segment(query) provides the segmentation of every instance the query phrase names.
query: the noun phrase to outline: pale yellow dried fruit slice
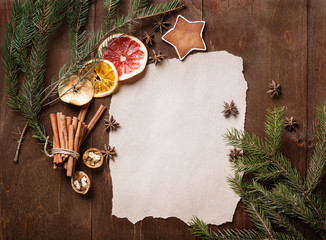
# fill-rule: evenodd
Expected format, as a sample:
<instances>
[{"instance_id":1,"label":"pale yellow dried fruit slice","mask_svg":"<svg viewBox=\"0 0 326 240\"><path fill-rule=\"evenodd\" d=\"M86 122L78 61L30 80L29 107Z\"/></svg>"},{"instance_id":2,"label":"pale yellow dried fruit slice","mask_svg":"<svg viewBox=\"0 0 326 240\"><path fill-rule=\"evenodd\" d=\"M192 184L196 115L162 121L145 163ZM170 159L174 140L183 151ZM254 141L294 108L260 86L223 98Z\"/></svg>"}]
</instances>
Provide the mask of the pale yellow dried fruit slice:
<instances>
[{"instance_id":1,"label":"pale yellow dried fruit slice","mask_svg":"<svg viewBox=\"0 0 326 240\"><path fill-rule=\"evenodd\" d=\"M93 59L86 63L80 71L80 75L83 76L85 75L85 79L87 79L93 84L94 90L94 97L99 98L107 96L113 93L117 89L118 83L118 73L113 63L107 60L103 59L99 59L97 60Z\"/></svg>"},{"instance_id":2,"label":"pale yellow dried fruit slice","mask_svg":"<svg viewBox=\"0 0 326 240\"><path fill-rule=\"evenodd\" d=\"M81 81L78 80L80 79L78 75L72 75L70 78L62 82L63 83L59 85L59 87L58 91L60 99L64 102L79 106L81 106L91 101L94 95L94 89L92 84L89 80L85 79Z\"/></svg>"}]
</instances>

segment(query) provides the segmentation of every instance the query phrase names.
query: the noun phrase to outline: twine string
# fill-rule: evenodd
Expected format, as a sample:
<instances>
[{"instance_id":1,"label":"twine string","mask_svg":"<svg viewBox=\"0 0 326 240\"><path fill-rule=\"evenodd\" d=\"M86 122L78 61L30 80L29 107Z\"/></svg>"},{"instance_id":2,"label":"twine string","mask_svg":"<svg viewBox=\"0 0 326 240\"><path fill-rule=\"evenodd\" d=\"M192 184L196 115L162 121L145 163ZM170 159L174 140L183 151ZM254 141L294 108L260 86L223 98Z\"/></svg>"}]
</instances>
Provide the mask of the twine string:
<instances>
[{"instance_id":1,"label":"twine string","mask_svg":"<svg viewBox=\"0 0 326 240\"><path fill-rule=\"evenodd\" d=\"M73 157L74 159L78 159L80 156L80 154L72 150L61 148L52 148L52 153L50 153L47 151L47 147L49 138L49 136L47 136L46 141L44 145L44 151L46 155L46 156L51 157L52 157L56 154L66 154Z\"/></svg>"}]
</instances>

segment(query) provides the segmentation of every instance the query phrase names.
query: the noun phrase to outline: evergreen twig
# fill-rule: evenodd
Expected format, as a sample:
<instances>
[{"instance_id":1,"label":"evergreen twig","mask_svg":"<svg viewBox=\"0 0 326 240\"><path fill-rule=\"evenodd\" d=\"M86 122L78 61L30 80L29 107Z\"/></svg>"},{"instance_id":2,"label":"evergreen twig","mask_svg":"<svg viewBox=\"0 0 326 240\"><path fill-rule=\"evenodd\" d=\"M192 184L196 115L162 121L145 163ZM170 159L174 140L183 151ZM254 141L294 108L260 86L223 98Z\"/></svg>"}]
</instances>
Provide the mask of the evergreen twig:
<instances>
[{"instance_id":1,"label":"evergreen twig","mask_svg":"<svg viewBox=\"0 0 326 240\"><path fill-rule=\"evenodd\" d=\"M70 67L65 71L66 67L60 70L61 76L59 74L59 78L43 99L41 101L42 106L48 99L51 94L56 91L58 86L61 82L79 69L83 65L81 65L99 46L102 42L114 32L124 31L122 29L126 28L130 31L133 23L137 23L137 21L174 11L180 10L185 5L178 6L179 0L173 0L164 4L159 4L154 7L152 6L144 7L140 10L136 6L134 8L138 9L136 12L132 12L126 15L115 19L111 19L110 29L104 33L102 27L85 43L84 48L79 55L81 56L78 61L70 65ZM111 11L116 8L112 7ZM144 6L141 2L140 6ZM138 4L139 5L139 1L136 1ZM110 5L113 6L114 4Z\"/></svg>"},{"instance_id":2,"label":"evergreen twig","mask_svg":"<svg viewBox=\"0 0 326 240\"><path fill-rule=\"evenodd\" d=\"M326 239L326 194L321 190L317 191L317 186L321 179L325 171L326 159L326 103L316 109L319 121L319 128L317 132L317 137L318 141L309 165L307 177L303 179L298 172L296 168L292 167L291 163L279 150L282 135L284 108L275 107L272 109L267 110L265 129L266 136L263 140L253 134L251 135L245 131L240 131L233 129L224 136L227 143L241 149L245 155L232 162L235 173L235 177L229 179L231 187L241 198L249 215L260 234L258 239L304 239L303 235L290 223L290 218L296 218L301 220L306 224L312 227L322 238ZM197 236L203 239L226 239L221 232L213 232L202 222L195 218L191 224L191 231ZM239 174L252 173L253 177L244 182ZM241 234L235 233L235 237L230 239L244 239ZM257 239L256 236L251 236L247 239ZM275 227L282 229L282 231L276 231Z\"/></svg>"},{"instance_id":3,"label":"evergreen twig","mask_svg":"<svg viewBox=\"0 0 326 240\"><path fill-rule=\"evenodd\" d=\"M18 131L19 137L17 140L17 146L15 154L14 161L16 163L18 163L19 156L20 150L25 134L27 131L29 125L27 124L29 123L25 123L25 125L22 131Z\"/></svg>"},{"instance_id":4,"label":"evergreen twig","mask_svg":"<svg viewBox=\"0 0 326 240\"><path fill-rule=\"evenodd\" d=\"M179 0L175 0L154 6L147 6L147 1L143 0L135 0L133 5L134 7L133 11L127 15L118 17L116 11L120 0L106 0L105 5L107 11L105 17L104 27L101 27L87 42L84 27L87 21L88 12L90 0L58 0L54 1L48 0L14 0L4 42L2 63L6 74L6 86L8 97L8 105L15 111L21 112L24 120L28 123L29 127L33 132L33 136L43 142L47 139L44 127L39 121L39 114L44 106L48 106L59 98L51 99L56 92L60 83L75 73L82 67L84 62L95 52L102 41L114 32L125 30L123 29L131 30L133 24L140 20L178 10L185 6L178 6ZM47 39L59 26L64 16L67 17L70 28L69 36L72 56L72 60L70 66L63 65L58 74L58 80L54 81L48 86L44 88L43 83L45 70L44 66L47 49ZM25 73L24 79L21 87L18 80L18 73L21 71ZM19 140L16 155L18 156L21 143ZM22 131L20 138L22 140L26 131Z\"/></svg>"}]
</instances>

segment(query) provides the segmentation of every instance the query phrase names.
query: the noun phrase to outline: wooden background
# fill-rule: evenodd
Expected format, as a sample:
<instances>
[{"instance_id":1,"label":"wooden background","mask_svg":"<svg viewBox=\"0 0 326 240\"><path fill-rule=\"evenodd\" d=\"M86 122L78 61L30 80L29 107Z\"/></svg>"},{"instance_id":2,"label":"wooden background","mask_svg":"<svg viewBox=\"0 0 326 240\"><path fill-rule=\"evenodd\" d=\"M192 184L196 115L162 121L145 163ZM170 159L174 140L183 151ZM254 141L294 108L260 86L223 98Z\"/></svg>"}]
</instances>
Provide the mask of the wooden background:
<instances>
[{"instance_id":1,"label":"wooden background","mask_svg":"<svg viewBox=\"0 0 326 240\"><path fill-rule=\"evenodd\" d=\"M324 83L326 55L326 1L318 0L181 0L187 7L179 13L191 20L206 20L204 38L209 51L225 50L244 59L244 75L248 82L246 126L247 130L263 137L265 109L274 105L286 107L286 116L293 117L301 124L295 133L284 132L282 150L299 170L301 174L305 174L314 143L315 107L326 100L326 87ZM11 112L7 104L3 69L0 68L0 97L1 102L0 115L0 148L1 152L0 189L1 210L0 223L0 239L143 239L147 240L182 239L194 239L185 223L175 218L164 219L148 217L133 225L126 218L121 219L111 215L112 209L112 189L109 162L105 163L103 167L97 170L91 170L79 163L77 167L88 174L92 182L91 193L84 197L77 194L71 189L69 178L65 177L64 171L53 171L51 161L40 151L42 147L32 138L30 131L26 136L22 149L19 164L12 163L16 147L12 134L18 127L23 128L23 122L18 113ZM69 61L70 55L66 26L62 26L49 42L49 49L46 66L47 70L46 77L47 81L57 73L62 64ZM104 130L104 121L101 120L83 146L82 151L90 147L102 148L104 143L109 143L109 136ZM90 9L88 28L90 36L100 25L103 18L103 0L94 0ZM59 103L42 112L41 119L50 133L48 116L50 112L62 111L68 115L77 115L79 109L63 103ZM2 44L13 0L0 0L0 43ZM252 228L250 220L239 203L232 223L225 224L219 228L229 227ZM162 51L170 58L175 58L176 54L172 48L160 40L161 33L156 32L154 49ZM274 100L266 93L269 84L273 79L282 85L283 93L279 99ZM99 105L103 104L109 108L110 98L93 101L86 121L92 116ZM152 32L151 21L146 21L141 23L134 34L139 37L146 31ZM299 223L295 223L308 239L318 239L309 228ZM124 13L130 9L130 0L123 0L119 12ZM167 18L172 24L177 14ZM322 186L325 190L326 183L325 177ZM163 1L156 0L152 3Z\"/></svg>"}]
</instances>

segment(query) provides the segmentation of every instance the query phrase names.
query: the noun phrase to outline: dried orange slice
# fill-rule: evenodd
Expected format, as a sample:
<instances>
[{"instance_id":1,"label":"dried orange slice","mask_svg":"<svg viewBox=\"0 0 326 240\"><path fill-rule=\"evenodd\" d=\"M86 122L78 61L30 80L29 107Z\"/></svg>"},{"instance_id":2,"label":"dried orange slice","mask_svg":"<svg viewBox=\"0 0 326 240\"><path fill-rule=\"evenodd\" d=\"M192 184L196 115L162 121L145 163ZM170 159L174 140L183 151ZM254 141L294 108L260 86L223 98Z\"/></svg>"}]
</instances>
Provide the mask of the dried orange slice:
<instances>
[{"instance_id":1,"label":"dried orange slice","mask_svg":"<svg viewBox=\"0 0 326 240\"><path fill-rule=\"evenodd\" d=\"M84 78L90 80L94 88L94 97L99 98L107 96L113 93L117 89L118 83L118 74L116 69L114 65L109 61L102 59L96 60L94 59L87 62L81 70L79 75L83 76L86 75Z\"/></svg>"},{"instance_id":2,"label":"dried orange slice","mask_svg":"<svg viewBox=\"0 0 326 240\"><path fill-rule=\"evenodd\" d=\"M65 80L59 85L58 90L59 96L62 101L68 103L73 104L79 106L81 106L89 102L90 102L94 95L94 90L93 86L91 82L85 79L84 78L81 82L78 75L72 75L71 77Z\"/></svg>"},{"instance_id":3,"label":"dried orange slice","mask_svg":"<svg viewBox=\"0 0 326 240\"><path fill-rule=\"evenodd\" d=\"M133 36L121 33L119 33L110 36L100 44L98 51L99 56L104 59L111 61L117 69L119 77L119 81L123 81L131 78L137 75L142 72L145 68L147 63L148 55L147 49L145 45L137 38Z\"/></svg>"}]
</instances>

